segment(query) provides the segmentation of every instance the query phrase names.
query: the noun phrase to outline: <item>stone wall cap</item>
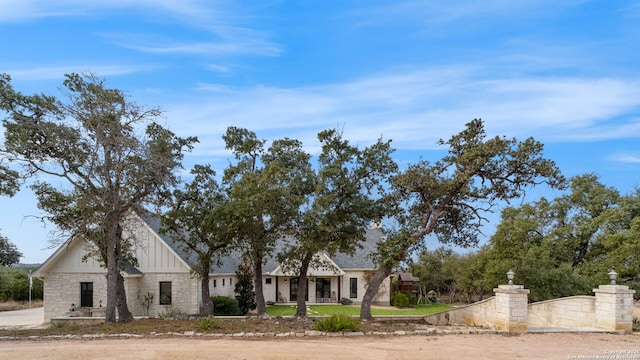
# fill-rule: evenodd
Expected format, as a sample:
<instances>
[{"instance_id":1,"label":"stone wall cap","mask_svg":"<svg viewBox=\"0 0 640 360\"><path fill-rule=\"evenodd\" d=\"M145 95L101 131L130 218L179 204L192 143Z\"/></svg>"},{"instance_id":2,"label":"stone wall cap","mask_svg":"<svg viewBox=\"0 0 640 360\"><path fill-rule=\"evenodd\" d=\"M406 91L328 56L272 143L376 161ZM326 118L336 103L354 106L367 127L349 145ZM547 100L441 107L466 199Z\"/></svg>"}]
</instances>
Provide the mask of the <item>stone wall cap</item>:
<instances>
[{"instance_id":1,"label":"stone wall cap","mask_svg":"<svg viewBox=\"0 0 640 360\"><path fill-rule=\"evenodd\" d=\"M634 290L630 290L628 286L622 285L600 285L597 289L593 289L594 294L595 293L605 293L626 294L633 294L637 292Z\"/></svg>"},{"instance_id":2,"label":"stone wall cap","mask_svg":"<svg viewBox=\"0 0 640 360\"><path fill-rule=\"evenodd\" d=\"M494 293L500 293L529 294L530 290L528 289L524 289L524 285L499 285L499 287L493 289Z\"/></svg>"}]
</instances>

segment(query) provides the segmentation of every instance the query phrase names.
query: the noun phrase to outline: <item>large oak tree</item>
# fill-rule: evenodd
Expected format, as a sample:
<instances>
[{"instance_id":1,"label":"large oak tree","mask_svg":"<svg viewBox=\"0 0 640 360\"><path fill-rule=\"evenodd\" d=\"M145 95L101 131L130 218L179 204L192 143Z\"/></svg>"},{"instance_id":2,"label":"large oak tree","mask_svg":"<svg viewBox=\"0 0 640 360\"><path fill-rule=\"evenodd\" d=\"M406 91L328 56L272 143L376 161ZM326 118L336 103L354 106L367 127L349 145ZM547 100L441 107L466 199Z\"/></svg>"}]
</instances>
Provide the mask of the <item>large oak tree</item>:
<instances>
[{"instance_id":1,"label":"large oak tree","mask_svg":"<svg viewBox=\"0 0 640 360\"><path fill-rule=\"evenodd\" d=\"M331 256L337 253L352 254L364 241L367 227L373 222L377 222L389 212L385 188L390 175L395 173L397 166L391 157L392 149L389 142L380 139L371 146L361 149L345 140L339 131L333 129L322 131L318 135L322 148L314 174L310 178L313 183L305 197L305 204L300 209L298 224L294 232L294 241L286 250L282 258L298 276L297 310L296 316L301 317L306 316L306 294L307 272L311 266L321 267L326 266L316 259L317 253L324 252Z\"/></svg>"},{"instance_id":2,"label":"large oak tree","mask_svg":"<svg viewBox=\"0 0 640 360\"><path fill-rule=\"evenodd\" d=\"M305 200L305 195L311 185L307 178L311 172L308 154L303 151L300 141L287 138L273 141L269 148L265 149L266 141L258 139L255 133L243 128L229 127L223 137L227 148L233 152L237 161L226 169L224 175L224 184L228 187L230 215L228 225L234 231L235 247L239 248L251 259L255 281L256 305L258 316L266 316L266 305L263 292L262 266L267 256L273 253L275 242L282 237L291 233L297 225L298 212Z\"/></svg>"},{"instance_id":3,"label":"large oak tree","mask_svg":"<svg viewBox=\"0 0 640 360\"><path fill-rule=\"evenodd\" d=\"M215 173L209 165L196 165L191 171L192 179L181 188L174 190L168 204L168 210L161 216L162 226L161 231L169 233L173 240L177 242L186 253L195 254L197 261L192 269L200 276L201 283L202 305L201 313L205 315L213 315L213 304L210 298L209 275L213 264L218 262L230 247L233 240L232 228L228 226L229 220L225 206L228 202L228 197L215 178Z\"/></svg>"},{"instance_id":4,"label":"large oak tree","mask_svg":"<svg viewBox=\"0 0 640 360\"><path fill-rule=\"evenodd\" d=\"M531 137L523 141L501 137L487 138L483 122L478 118L468 123L463 131L440 143L449 147L448 154L434 163L423 160L409 167L393 179L392 186L403 211L398 215L398 230L389 234L386 240L379 244L375 260L379 266L368 285L361 308L361 318L370 320L372 303L381 283L391 274L392 270L420 246L427 235L434 235L441 243L468 246L477 244L482 225L487 221L486 215L497 203L521 197L527 188L544 182L552 186L560 186L564 180L554 162L542 156L543 145Z\"/></svg>"},{"instance_id":5,"label":"large oak tree","mask_svg":"<svg viewBox=\"0 0 640 360\"><path fill-rule=\"evenodd\" d=\"M8 74L0 75L0 108L10 115L2 121L5 131L4 151L13 162L21 163L24 176L42 175L42 179L32 185L38 199L38 206L49 213L46 218L71 235L87 241L94 248L94 252L107 268L107 289L106 322L116 322L116 307L119 321L128 321L133 318L128 309L121 272L128 259L133 260L129 252L135 239L124 238L127 217L165 188L177 182L174 173L181 165L184 149L190 149L195 138L180 138L154 121L161 113L159 109L142 107L130 101L121 90L107 88L104 80L90 74L85 75L73 74L66 75L63 97L56 97L42 94L25 95L13 89Z\"/></svg>"}]
</instances>

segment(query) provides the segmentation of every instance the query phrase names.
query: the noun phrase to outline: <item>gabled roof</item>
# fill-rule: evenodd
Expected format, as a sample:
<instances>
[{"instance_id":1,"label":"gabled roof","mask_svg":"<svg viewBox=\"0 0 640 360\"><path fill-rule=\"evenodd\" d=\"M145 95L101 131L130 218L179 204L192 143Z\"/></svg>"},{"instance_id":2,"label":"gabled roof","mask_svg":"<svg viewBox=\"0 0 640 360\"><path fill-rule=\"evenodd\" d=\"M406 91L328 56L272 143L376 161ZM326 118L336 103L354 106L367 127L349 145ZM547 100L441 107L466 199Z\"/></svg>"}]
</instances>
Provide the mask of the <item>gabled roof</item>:
<instances>
[{"instance_id":1,"label":"gabled roof","mask_svg":"<svg viewBox=\"0 0 640 360\"><path fill-rule=\"evenodd\" d=\"M416 277L409 273L401 273L398 275L398 279L399 281L410 282L420 282L420 278Z\"/></svg>"},{"instance_id":2,"label":"gabled roof","mask_svg":"<svg viewBox=\"0 0 640 360\"><path fill-rule=\"evenodd\" d=\"M185 252L183 247L172 239L171 236L165 233L164 234L160 232L161 224L160 218L158 216L154 215L149 212L144 213L139 215L139 216L153 232L165 242L176 254L192 268L196 266L198 261L197 259L197 255L192 252Z\"/></svg>"},{"instance_id":3,"label":"gabled roof","mask_svg":"<svg viewBox=\"0 0 640 360\"><path fill-rule=\"evenodd\" d=\"M310 265L306 275L311 276L340 276L346 273L332 261L327 254L322 253L318 253L316 256L315 262ZM269 273L269 275L278 276L292 276L297 275L289 271L283 266L279 265L275 270Z\"/></svg>"},{"instance_id":4,"label":"gabled roof","mask_svg":"<svg viewBox=\"0 0 640 360\"><path fill-rule=\"evenodd\" d=\"M357 249L353 255L340 253L333 256L330 259L340 270L374 270L376 267L369 255L375 252L377 244L383 237L384 234L380 228L374 229L367 229L365 235L365 240L361 243L362 247ZM164 241L188 264L193 268L197 263L197 256L191 252L188 253L167 234L160 234L160 229L161 225L159 217L149 213L145 213L139 217ZM243 253L237 250L233 250L220 258L219 265L214 264L211 271L212 274L233 274L242 262ZM277 254L283 251L285 245L285 241L277 242L272 256L268 257L263 265L263 273L274 274L280 265L276 257Z\"/></svg>"}]
</instances>

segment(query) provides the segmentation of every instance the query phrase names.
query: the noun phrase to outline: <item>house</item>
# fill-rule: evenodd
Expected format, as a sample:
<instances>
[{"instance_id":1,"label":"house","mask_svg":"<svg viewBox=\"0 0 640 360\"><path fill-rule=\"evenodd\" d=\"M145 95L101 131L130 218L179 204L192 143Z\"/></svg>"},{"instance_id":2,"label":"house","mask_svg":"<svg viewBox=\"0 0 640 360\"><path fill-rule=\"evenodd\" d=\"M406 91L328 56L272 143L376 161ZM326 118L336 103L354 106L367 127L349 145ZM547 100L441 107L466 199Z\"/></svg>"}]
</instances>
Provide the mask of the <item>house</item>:
<instances>
[{"instance_id":1,"label":"house","mask_svg":"<svg viewBox=\"0 0 640 360\"><path fill-rule=\"evenodd\" d=\"M132 251L138 261L137 267L128 266L123 272L128 307L134 316L156 316L171 307L190 314L199 312L202 302L200 280L192 271L197 259L193 254L185 254L181 249L168 235L160 234L160 220L156 217L134 215L123 226L123 235L131 238L134 245ZM82 239L71 238L59 247L33 274L44 282L44 311L46 320L76 311L85 316L103 316L106 303L106 269L96 260L88 255L90 250ZM322 253L317 254L323 265L310 268L307 275L307 300L311 303L339 302L340 298L348 298L357 304L362 301L368 280L375 268L367 255L375 250L376 244L383 235L380 229L367 229L364 247L351 256L342 253L332 257ZM297 279L277 262L274 254L263 267L263 285L265 301L280 302L296 302L299 285ZM237 268L242 259L241 254L236 252L223 257L219 266L214 267L210 275L210 288L211 296L219 295L233 297ZM388 305L390 282L388 278L381 287L374 302Z\"/></svg>"}]
</instances>

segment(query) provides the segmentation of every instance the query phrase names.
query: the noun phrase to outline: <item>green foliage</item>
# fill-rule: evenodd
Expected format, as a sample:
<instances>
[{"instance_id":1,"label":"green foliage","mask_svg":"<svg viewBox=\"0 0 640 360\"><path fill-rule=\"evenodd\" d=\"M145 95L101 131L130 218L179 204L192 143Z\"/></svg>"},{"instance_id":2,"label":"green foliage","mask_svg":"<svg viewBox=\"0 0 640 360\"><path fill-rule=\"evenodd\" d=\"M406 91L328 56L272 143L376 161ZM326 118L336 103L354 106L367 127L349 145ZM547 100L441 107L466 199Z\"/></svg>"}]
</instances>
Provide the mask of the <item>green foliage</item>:
<instances>
[{"instance_id":1,"label":"green foliage","mask_svg":"<svg viewBox=\"0 0 640 360\"><path fill-rule=\"evenodd\" d=\"M18 263L21 257L22 257L22 253L18 251L15 245L9 241L9 239L1 235L0 236L0 266L9 266Z\"/></svg>"},{"instance_id":2,"label":"green foliage","mask_svg":"<svg viewBox=\"0 0 640 360\"><path fill-rule=\"evenodd\" d=\"M212 298L214 309L215 315L224 316L233 316L240 315L240 312L237 300L233 298L222 296L214 296Z\"/></svg>"},{"instance_id":3,"label":"green foliage","mask_svg":"<svg viewBox=\"0 0 640 360\"><path fill-rule=\"evenodd\" d=\"M4 132L3 151L13 163L22 167L22 175L34 177L44 173L51 183L36 181L32 186L38 201L38 207L48 213L46 218L67 234L73 234L74 238L90 242L95 251L92 255L107 267L107 289L106 322L115 322L116 308L121 322L134 319L127 307L125 291L117 290L124 288L119 266L131 261L131 241L123 235L127 217L134 211L140 210L144 204L157 200L157 196L167 192L176 182L184 151L191 150L196 138L181 138L152 121L161 115L161 110L140 106L130 101L122 90L106 88L105 81L92 74L67 74L64 83L64 95L59 98L43 95L24 95L14 90L7 75L0 76L0 110L5 110L9 117L3 120ZM147 125L143 136L139 131Z\"/></svg>"},{"instance_id":4,"label":"green foliage","mask_svg":"<svg viewBox=\"0 0 640 360\"><path fill-rule=\"evenodd\" d=\"M250 311L256 309L255 294L253 284L253 273L251 265L245 257L236 271L237 279L235 285L235 293L237 294L235 297L238 302L239 311L241 315L245 315Z\"/></svg>"},{"instance_id":5,"label":"green foliage","mask_svg":"<svg viewBox=\"0 0 640 360\"><path fill-rule=\"evenodd\" d=\"M191 182L183 184L182 188L174 189L167 201L167 210L161 217L161 225L160 232L169 234L176 244L187 254L195 254L198 261L193 268L194 272L198 274L201 280L202 298L210 298L209 277L212 267L229 249L232 244L232 228L227 221L227 211L228 199L224 191L215 178L215 171L208 165L195 165L190 172L193 177ZM213 315L213 307L211 303L204 303L202 313L206 315Z\"/></svg>"},{"instance_id":6,"label":"green foliage","mask_svg":"<svg viewBox=\"0 0 640 360\"><path fill-rule=\"evenodd\" d=\"M393 305L400 308L409 307L411 303L410 297L408 294L400 293L396 293L394 299Z\"/></svg>"},{"instance_id":7,"label":"green foliage","mask_svg":"<svg viewBox=\"0 0 640 360\"><path fill-rule=\"evenodd\" d=\"M158 314L158 318L165 320L170 320L182 317L186 315L180 308L173 305L170 305L161 310Z\"/></svg>"},{"instance_id":8,"label":"green foliage","mask_svg":"<svg viewBox=\"0 0 640 360\"><path fill-rule=\"evenodd\" d=\"M338 313L327 318L320 319L314 324L313 328L318 331L335 332L346 332L359 331L361 324L359 320L348 315L342 313Z\"/></svg>"},{"instance_id":9,"label":"green foliage","mask_svg":"<svg viewBox=\"0 0 640 360\"><path fill-rule=\"evenodd\" d=\"M310 186L306 174L310 173L309 157L298 140L284 139L273 141L269 148L265 149L265 141L258 139L255 133L243 128L229 127L223 137L227 149L232 151L237 161L225 169L223 181L228 186L229 210L226 223L232 228L237 247L250 256L254 269L257 312L259 316L265 315L266 307L262 287L262 265L265 257L271 254L275 242L297 226L297 214L304 202L305 189Z\"/></svg>"},{"instance_id":10,"label":"green foliage","mask_svg":"<svg viewBox=\"0 0 640 360\"><path fill-rule=\"evenodd\" d=\"M0 267L0 301L9 301L11 300L20 302L29 301L29 292L28 269L18 268L6 268ZM36 278L32 279L33 286L31 292L31 300L39 300L43 299L43 291L42 282Z\"/></svg>"},{"instance_id":11,"label":"green foliage","mask_svg":"<svg viewBox=\"0 0 640 360\"><path fill-rule=\"evenodd\" d=\"M221 325L218 319L211 317L203 317L199 319L198 319L196 323L196 326L200 329L204 331L208 331L213 329L217 329L221 327Z\"/></svg>"},{"instance_id":12,"label":"green foliage","mask_svg":"<svg viewBox=\"0 0 640 360\"><path fill-rule=\"evenodd\" d=\"M410 166L392 180L392 188L396 195L399 209L397 231L389 233L386 240L379 244L374 259L379 266L378 274L374 278L377 283L371 283L363 299L363 319L371 316L367 313L380 284L396 266L408 259L410 254L423 248L425 236L432 235L442 243L466 247L477 245L483 224L487 221L486 213L499 203L521 197L527 188L544 182L553 187L563 186L564 180L555 163L542 156L543 145L531 138L521 141L499 137L487 138L482 120L475 119L466 124L466 128L446 141L440 139L439 144L448 146L448 154L434 163L424 160Z\"/></svg>"},{"instance_id":13,"label":"green foliage","mask_svg":"<svg viewBox=\"0 0 640 360\"><path fill-rule=\"evenodd\" d=\"M19 173L5 166L0 163L0 195L4 195L13 196L19 189L20 185L18 180L19 178ZM2 75L0 73L0 78Z\"/></svg>"}]
</instances>

